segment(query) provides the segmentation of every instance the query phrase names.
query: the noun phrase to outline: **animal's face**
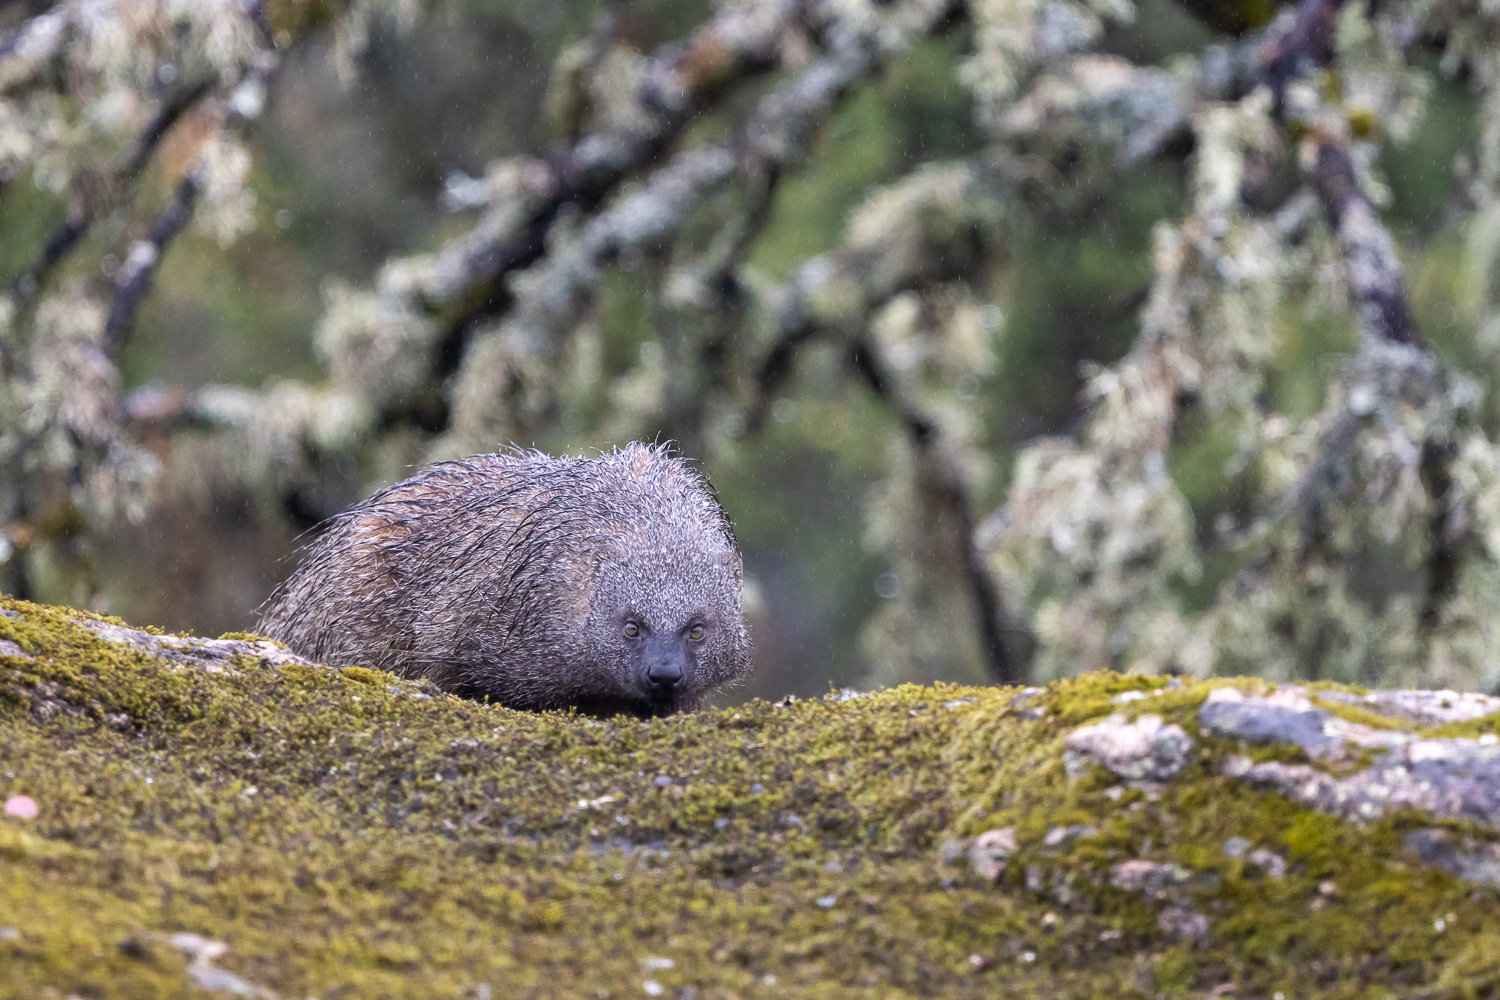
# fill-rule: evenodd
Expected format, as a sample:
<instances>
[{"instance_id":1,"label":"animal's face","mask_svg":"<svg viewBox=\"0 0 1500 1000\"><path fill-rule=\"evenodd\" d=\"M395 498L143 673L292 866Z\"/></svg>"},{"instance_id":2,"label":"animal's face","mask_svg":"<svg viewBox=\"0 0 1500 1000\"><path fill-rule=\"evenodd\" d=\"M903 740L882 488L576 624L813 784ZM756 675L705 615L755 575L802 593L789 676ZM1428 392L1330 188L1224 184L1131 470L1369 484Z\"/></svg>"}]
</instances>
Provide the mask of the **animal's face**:
<instances>
[{"instance_id":1,"label":"animal's face","mask_svg":"<svg viewBox=\"0 0 1500 1000\"><path fill-rule=\"evenodd\" d=\"M606 564L595 587L590 618L590 648L596 667L607 672L627 709L646 715L664 715L698 705L710 688L742 675L748 668L748 651L740 604L741 566L735 553L706 557L655 551L648 556Z\"/></svg>"}]
</instances>

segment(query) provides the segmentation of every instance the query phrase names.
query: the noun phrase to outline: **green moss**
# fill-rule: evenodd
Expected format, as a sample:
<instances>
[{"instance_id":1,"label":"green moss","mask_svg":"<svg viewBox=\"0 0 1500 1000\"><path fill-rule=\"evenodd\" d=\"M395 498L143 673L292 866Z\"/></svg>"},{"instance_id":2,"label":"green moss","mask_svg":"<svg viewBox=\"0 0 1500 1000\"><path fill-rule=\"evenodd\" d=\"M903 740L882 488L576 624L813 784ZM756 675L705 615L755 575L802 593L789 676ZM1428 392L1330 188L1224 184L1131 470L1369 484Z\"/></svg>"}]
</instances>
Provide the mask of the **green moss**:
<instances>
[{"instance_id":1,"label":"green moss","mask_svg":"<svg viewBox=\"0 0 1500 1000\"><path fill-rule=\"evenodd\" d=\"M1137 691L1153 694L1169 691L1167 678L1146 675L1103 672L1049 684L1036 703L1051 717L1064 726L1074 726L1119 712L1126 715L1134 714L1142 703L1149 703L1154 711L1160 712L1159 696L1135 702L1117 703L1114 699L1123 694ZM1198 701L1204 696L1199 692Z\"/></svg>"},{"instance_id":2,"label":"green moss","mask_svg":"<svg viewBox=\"0 0 1500 1000\"><path fill-rule=\"evenodd\" d=\"M1495 895L1415 865L1399 846L1418 816L1354 827L1220 777L1212 763L1225 741L1200 740L1209 753L1160 790L1123 790L1103 771L1068 781L1061 764L1062 739L1074 724L1116 711L1156 711L1190 728L1209 684L1104 674L1055 684L1033 700L1047 716L1026 719L1007 690L907 686L846 701L764 702L663 720L597 720L569 714L526 714L465 701L365 668L272 667L247 655L219 674L162 661L101 638L64 610L1 602L0 634L30 656L0 658L0 797L27 793L42 807L37 820L0 820L0 924L17 932L0 943L0 996L203 996L168 936L186 930L230 945L216 965L283 996L471 996L485 982L496 996L637 997L649 978L672 997L691 985L700 997L1195 996L1232 981L1239 996L1476 996L1495 984L1500 914ZM1157 922L1165 902L1110 886L1111 867L1141 858L1189 870L1175 901L1208 917L1211 934L1196 944L1166 935ZM1014 825L1020 850L996 883L940 861L943 842ZM1285 857L1287 874L1275 880L1222 848L1235 835ZM1095 833L1060 849L1043 844L1051 828L1090 825ZM61 701L83 711L39 711L39 684ZM1118 706L1110 699L1129 689L1163 692Z\"/></svg>"},{"instance_id":3,"label":"green moss","mask_svg":"<svg viewBox=\"0 0 1500 1000\"><path fill-rule=\"evenodd\" d=\"M1313 691L1310 699L1314 705L1345 721L1377 729L1409 731L1415 731L1418 727L1404 720L1383 715L1371 710L1336 700L1320 697Z\"/></svg>"},{"instance_id":4,"label":"green moss","mask_svg":"<svg viewBox=\"0 0 1500 1000\"><path fill-rule=\"evenodd\" d=\"M1500 712L1475 719L1426 728L1421 731L1424 736L1431 738L1477 738L1482 736L1500 734Z\"/></svg>"},{"instance_id":5,"label":"green moss","mask_svg":"<svg viewBox=\"0 0 1500 1000\"><path fill-rule=\"evenodd\" d=\"M245 632L226 632L218 638L225 640L236 640L258 642L269 642L280 648L286 648L285 644L273 639L253 633Z\"/></svg>"},{"instance_id":6,"label":"green moss","mask_svg":"<svg viewBox=\"0 0 1500 1000\"><path fill-rule=\"evenodd\" d=\"M4 602L0 606L22 614L21 619L0 618L0 637L9 639L34 656L21 662L0 685L0 700L32 707L40 700L58 700L98 719L119 712L142 724L195 717L203 706L197 695L203 680L183 671L165 672L158 660L135 648L114 645L76 623L81 619L122 626L121 620L85 612L65 611L25 602ZM9 658L9 664L17 664L17 658Z\"/></svg>"}]
</instances>

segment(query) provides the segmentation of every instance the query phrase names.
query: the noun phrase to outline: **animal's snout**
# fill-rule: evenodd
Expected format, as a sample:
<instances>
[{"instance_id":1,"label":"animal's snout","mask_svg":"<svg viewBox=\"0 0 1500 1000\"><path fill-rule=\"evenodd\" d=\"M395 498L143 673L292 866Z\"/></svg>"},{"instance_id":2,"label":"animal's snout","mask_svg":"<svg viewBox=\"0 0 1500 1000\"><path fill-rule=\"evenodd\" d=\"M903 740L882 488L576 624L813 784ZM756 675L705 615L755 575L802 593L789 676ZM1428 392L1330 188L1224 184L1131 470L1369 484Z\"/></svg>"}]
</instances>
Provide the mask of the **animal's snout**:
<instances>
[{"instance_id":1,"label":"animal's snout","mask_svg":"<svg viewBox=\"0 0 1500 1000\"><path fill-rule=\"evenodd\" d=\"M683 675L681 665L669 657L665 656L650 665L647 670L647 678L653 687L665 690L672 688L681 682Z\"/></svg>"},{"instance_id":2,"label":"animal's snout","mask_svg":"<svg viewBox=\"0 0 1500 1000\"><path fill-rule=\"evenodd\" d=\"M687 688L692 664L685 639L651 636L642 645L638 668L649 700L656 702L674 702L681 691Z\"/></svg>"}]
</instances>

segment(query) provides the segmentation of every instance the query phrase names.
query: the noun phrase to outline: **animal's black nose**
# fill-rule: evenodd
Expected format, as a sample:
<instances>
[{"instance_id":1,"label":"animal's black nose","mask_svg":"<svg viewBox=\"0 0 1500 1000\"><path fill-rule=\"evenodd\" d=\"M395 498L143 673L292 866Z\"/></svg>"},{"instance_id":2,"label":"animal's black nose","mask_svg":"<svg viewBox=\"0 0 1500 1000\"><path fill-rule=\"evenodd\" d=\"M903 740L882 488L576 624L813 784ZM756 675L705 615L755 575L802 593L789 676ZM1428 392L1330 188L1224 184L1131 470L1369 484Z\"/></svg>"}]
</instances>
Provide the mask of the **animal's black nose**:
<instances>
[{"instance_id":1,"label":"animal's black nose","mask_svg":"<svg viewBox=\"0 0 1500 1000\"><path fill-rule=\"evenodd\" d=\"M650 666L647 671L647 678L653 686L664 689L669 689L677 685L682 680L682 671L679 665L669 660L663 660Z\"/></svg>"}]
</instances>

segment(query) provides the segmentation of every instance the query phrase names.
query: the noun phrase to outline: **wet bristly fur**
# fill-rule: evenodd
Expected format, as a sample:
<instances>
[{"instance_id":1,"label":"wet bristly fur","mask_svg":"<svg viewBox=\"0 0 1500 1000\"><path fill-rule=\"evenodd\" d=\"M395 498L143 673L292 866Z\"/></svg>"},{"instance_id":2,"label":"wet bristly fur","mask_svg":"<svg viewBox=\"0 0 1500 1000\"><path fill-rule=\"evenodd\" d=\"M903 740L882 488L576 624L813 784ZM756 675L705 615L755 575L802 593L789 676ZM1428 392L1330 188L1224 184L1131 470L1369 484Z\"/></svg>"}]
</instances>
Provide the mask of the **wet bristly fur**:
<instances>
[{"instance_id":1,"label":"wet bristly fur","mask_svg":"<svg viewBox=\"0 0 1500 1000\"><path fill-rule=\"evenodd\" d=\"M365 665L432 680L444 689L525 709L579 708L586 711L654 714L697 706L711 688L742 677L749 669L749 644L741 613L741 562L730 522L702 475L662 446L635 444L593 458L553 458L534 451L490 454L434 465L335 516L311 546L305 563L270 596L257 628L307 658L340 665ZM654 703L631 672L622 626L632 616L655 629L681 629L699 621L707 628L693 669L668 704Z\"/></svg>"}]
</instances>

